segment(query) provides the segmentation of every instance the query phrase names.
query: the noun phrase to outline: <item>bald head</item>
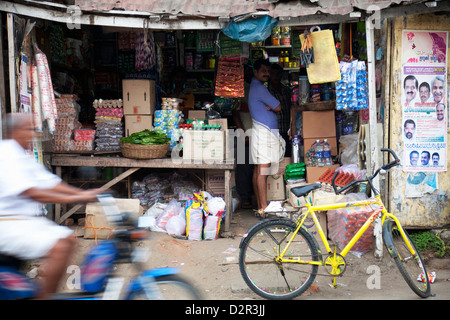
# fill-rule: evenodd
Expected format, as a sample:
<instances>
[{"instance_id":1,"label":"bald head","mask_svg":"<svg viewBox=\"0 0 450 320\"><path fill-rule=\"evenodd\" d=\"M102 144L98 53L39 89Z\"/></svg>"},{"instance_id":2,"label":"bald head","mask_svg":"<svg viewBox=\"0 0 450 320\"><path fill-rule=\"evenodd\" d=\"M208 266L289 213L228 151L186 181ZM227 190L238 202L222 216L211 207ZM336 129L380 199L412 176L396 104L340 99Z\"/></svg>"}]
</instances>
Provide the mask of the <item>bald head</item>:
<instances>
[{"instance_id":1,"label":"bald head","mask_svg":"<svg viewBox=\"0 0 450 320\"><path fill-rule=\"evenodd\" d=\"M11 113L6 115L4 123L6 134L6 138L16 140L23 148L27 148L30 142L32 141L34 133L33 119L31 113Z\"/></svg>"}]
</instances>

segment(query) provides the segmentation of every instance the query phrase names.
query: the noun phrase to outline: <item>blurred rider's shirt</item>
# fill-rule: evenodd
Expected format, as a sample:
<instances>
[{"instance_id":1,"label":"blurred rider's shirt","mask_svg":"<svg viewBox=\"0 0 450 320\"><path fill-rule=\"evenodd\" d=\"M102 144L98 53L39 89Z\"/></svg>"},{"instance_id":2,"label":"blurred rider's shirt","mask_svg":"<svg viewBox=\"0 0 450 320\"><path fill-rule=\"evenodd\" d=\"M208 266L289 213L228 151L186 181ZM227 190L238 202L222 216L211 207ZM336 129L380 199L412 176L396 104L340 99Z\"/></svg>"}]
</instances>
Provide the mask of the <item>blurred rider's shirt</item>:
<instances>
[{"instance_id":1,"label":"blurred rider's shirt","mask_svg":"<svg viewBox=\"0 0 450 320\"><path fill-rule=\"evenodd\" d=\"M14 140L2 140L0 143L0 216L10 215L29 216L41 215L43 205L19 194L31 188L49 189L54 187L62 181L59 177L49 172L44 166L40 164L32 157Z\"/></svg>"}]
</instances>

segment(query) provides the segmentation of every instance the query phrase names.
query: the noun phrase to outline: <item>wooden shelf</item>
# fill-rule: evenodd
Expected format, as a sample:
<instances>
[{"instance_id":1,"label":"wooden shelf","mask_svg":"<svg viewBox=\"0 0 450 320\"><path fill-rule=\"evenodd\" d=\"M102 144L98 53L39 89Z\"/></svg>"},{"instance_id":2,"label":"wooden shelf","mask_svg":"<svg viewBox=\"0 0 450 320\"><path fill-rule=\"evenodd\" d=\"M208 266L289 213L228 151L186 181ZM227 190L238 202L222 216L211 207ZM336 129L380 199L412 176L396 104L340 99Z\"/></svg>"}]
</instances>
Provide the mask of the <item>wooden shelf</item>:
<instances>
[{"instance_id":1,"label":"wooden shelf","mask_svg":"<svg viewBox=\"0 0 450 320\"><path fill-rule=\"evenodd\" d=\"M291 109L297 111L321 111L334 110L336 107L336 103L335 99L330 101L323 101L311 103L309 103L301 105L291 105Z\"/></svg>"}]
</instances>

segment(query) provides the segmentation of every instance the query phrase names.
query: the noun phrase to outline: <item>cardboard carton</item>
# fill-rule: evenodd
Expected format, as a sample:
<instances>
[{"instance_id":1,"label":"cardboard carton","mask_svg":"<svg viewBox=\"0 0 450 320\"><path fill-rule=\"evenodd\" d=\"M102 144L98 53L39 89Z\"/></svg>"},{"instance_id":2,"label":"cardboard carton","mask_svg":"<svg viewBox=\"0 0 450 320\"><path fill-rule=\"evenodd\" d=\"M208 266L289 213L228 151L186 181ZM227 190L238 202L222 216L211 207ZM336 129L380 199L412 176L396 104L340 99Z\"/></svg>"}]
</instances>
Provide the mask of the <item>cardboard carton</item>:
<instances>
[{"instance_id":1,"label":"cardboard carton","mask_svg":"<svg viewBox=\"0 0 450 320\"><path fill-rule=\"evenodd\" d=\"M189 110L188 113L188 119L195 120L205 120L206 118L206 111L204 110Z\"/></svg>"},{"instance_id":2,"label":"cardboard carton","mask_svg":"<svg viewBox=\"0 0 450 320\"><path fill-rule=\"evenodd\" d=\"M84 238L89 239L106 239L111 238L114 226L109 223L101 205L98 203L90 203L86 205L86 221L84 231ZM139 199L115 199L120 212L127 212L136 217L142 215L143 209L140 205Z\"/></svg>"},{"instance_id":3,"label":"cardboard carton","mask_svg":"<svg viewBox=\"0 0 450 320\"><path fill-rule=\"evenodd\" d=\"M284 180L283 175L272 175L267 177L266 186L266 191L267 201L278 200L284 200L285 198L285 193Z\"/></svg>"},{"instance_id":4,"label":"cardboard carton","mask_svg":"<svg viewBox=\"0 0 450 320\"><path fill-rule=\"evenodd\" d=\"M334 109L329 111L305 111L302 113L303 133L303 138L317 138L315 139L326 137L324 138L332 137L336 137L335 114Z\"/></svg>"},{"instance_id":5,"label":"cardboard carton","mask_svg":"<svg viewBox=\"0 0 450 320\"><path fill-rule=\"evenodd\" d=\"M322 252L326 252L321 238L318 230L314 223L313 219L310 214L305 220L303 225L308 228L309 232L314 236L318 243L322 251ZM326 212L322 211L315 213L325 237L327 237L327 219Z\"/></svg>"},{"instance_id":6,"label":"cardboard carton","mask_svg":"<svg viewBox=\"0 0 450 320\"><path fill-rule=\"evenodd\" d=\"M187 130L183 130L183 160L200 160L219 161L223 161L224 157L224 131L217 131Z\"/></svg>"},{"instance_id":7,"label":"cardboard carton","mask_svg":"<svg viewBox=\"0 0 450 320\"><path fill-rule=\"evenodd\" d=\"M316 182L319 177L329 169L333 171L340 167L337 163L336 165L329 166L313 167L306 167L306 181L311 184Z\"/></svg>"},{"instance_id":8,"label":"cardboard carton","mask_svg":"<svg viewBox=\"0 0 450 320\"><path fill-rule=\"evenodd\" d=\"M306 202L304 197L298 197L293 194L291 190L292 188L297 187L308 185L309 184L305 182L301 182L299 183L286 185L286 194L290 205L295 208L302 207L306 206ZM309 197L312 197L312 194L310 194Z\"/></svg>"},{"instance_id":9,"label":"cardboard carton","mask_svg":"<svg viewBox=\"0 0 450 320\"><path fill-rule=\"evenodd\" d=\"M130 114L148 115L154 113L156 103L155 94L155 80L137 79L125 79L122 81L123 95L123 106L125 115Z\"/></svg>"}]
</instances>

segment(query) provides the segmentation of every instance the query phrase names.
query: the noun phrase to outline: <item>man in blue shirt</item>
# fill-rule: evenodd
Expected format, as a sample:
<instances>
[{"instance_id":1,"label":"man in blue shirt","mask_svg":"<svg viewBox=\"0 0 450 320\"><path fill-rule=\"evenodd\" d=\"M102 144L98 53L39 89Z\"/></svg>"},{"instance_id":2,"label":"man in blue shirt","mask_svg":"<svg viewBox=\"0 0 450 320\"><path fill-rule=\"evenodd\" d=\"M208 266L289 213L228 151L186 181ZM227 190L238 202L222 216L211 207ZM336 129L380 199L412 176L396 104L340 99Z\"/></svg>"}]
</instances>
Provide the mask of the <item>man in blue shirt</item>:
<instances>
[{"instance_id":1,"label":"man in blue shirt","mask_svg":"<svg viewBox=\"0 0 450 320\"><path fill-rule=\"evenodd\" d=\"M281 110L280 102L270 93L264 83L269 80L271 63L266 60L259 60L254 63L254 76L250 85L248 101L250 114L253 122L251 140L251 149L252 159L254 164L253 185L258 207L258 214L265 217L264 210L267 206L266 185L267 175L276 173L271 171L271 165L276 164L275 168L278 169L278 164L284 156L285 146L285 142L278 132L278 123L276 113Z\"/></svg>"}]
</instances>

